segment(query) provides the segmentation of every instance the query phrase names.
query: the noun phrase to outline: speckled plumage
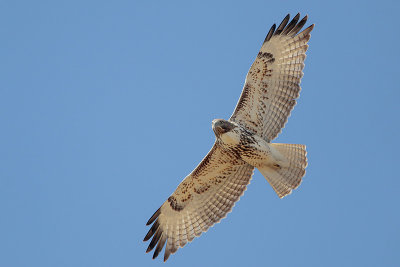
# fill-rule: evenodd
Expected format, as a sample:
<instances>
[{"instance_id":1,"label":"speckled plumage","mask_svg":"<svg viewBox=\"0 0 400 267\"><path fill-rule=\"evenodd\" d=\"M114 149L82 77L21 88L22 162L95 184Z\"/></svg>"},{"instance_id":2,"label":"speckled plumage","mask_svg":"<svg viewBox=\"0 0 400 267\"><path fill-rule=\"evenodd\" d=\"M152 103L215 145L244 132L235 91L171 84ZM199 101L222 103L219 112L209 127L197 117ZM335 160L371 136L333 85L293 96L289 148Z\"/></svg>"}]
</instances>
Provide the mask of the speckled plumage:
<instances>
[{"instance_id":1,"label":"speckled plumage","mask_svg":"<svg viewBox=\"0 0 400 267\"><path fill-rule=\"evenodd\" d=\"M152 258L156 258L166 243L164 261L172 254L226 216L244 192L251 179L254 168L258 168L280 197L284 197L300 185L307 163L305 145L270 144L270 141L277 137L283 128L300 92L300 81L303 75L305 53L308 47L307 43L314 24L299 33L306 22L307 15L299 22L300 15L298 13L289 24L289 14L278 27L272 26L256 58L247 75L242 93L234 112L229 120L213 120L213 127L216 137L216 142L205 158L182 182L175 191L153 215L146 224L153 224L143 241L152 239L146 252L156 248Z\"/></svg>"}]
</instances>

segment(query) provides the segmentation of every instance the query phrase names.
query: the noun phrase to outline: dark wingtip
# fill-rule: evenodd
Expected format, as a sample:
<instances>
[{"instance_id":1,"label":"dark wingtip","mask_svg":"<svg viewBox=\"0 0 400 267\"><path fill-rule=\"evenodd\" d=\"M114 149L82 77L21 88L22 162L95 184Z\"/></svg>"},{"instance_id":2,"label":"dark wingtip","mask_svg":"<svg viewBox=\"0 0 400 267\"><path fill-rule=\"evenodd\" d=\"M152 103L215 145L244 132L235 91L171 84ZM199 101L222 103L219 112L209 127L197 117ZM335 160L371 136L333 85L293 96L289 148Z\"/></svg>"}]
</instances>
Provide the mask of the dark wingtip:
<instances>
[{"instance_id":1,"label":"dark wingtip","mask_svg":"<svg viewBox=\"0 0 400 267\"><path fill-rule=\"evenodd\" d=\"M143 242L144 240L144 242L149 240L158 229L159 225L159 224L158 220L157 220L150 229L144 238Z\"/></svg>"},{"instance_id":2,"label":"dark wingtip","mask_svg":"<svg viewBox=\"0 0 400 267\"><path fill-rule=\"evenodd\" d=\"M161 211L161 206L151 217L146 224L147 225L149 225L154 222L155 219L160 215Z\"/></svg>"},{"instance_id":3,"label":"dark wingtip","mask_svg":"<svg viewBox=\"0 0 400 267\"><path fill-rule=\"evenodd\" d=\"M153 238L150 243L146 251L146 253L150 252L153 249L160 239L162 232L163 231L159 228L154 235Z\"/></svg>"},{"instance_id":4,"label":"dark wingtip","mask_svg":"<svg viewBox=\"0 0 400 267\"><path fill-rule=\"evenodd\" d=\"M151 233L150 235L150 230L145 237L144 236L143 242L145 242L149 240L152 235Z\"/></svg>"},{"instance_id":5,"label":"dark wingtip","mask_svg":"<svg viewBox=\"0 0 400 267\"><path fill-rule=\"evenodd\" d=\"M281 34L288 22L289 22L290 18L290 14L287 14L284 19L283 19L281 23L278 27L274 34L274 35L278 35Z\"/></svg>"},{"instance_id":6,"label":"dark wingtip","mask_svg":"<svg viewBox=\"0 0 400 267\"><path fill-rule=\"evenodd\" d=\"M277 24L273 24L268 33L263 43L267 42L273 37L271 36L280 35L290 35L295 36L301 29L304 26L308 19L308 15L306 15L299 21L300 17L300 13L297 13L289 23L290 18L290 14L287 14L277 28L276 25ZM310 31L312 30L313 26L312 27Z\"/></svg>"},{"instance_id":7,"label":"dark wingtip","mask_svg":"<svg viewBox=\"0 0 400 267\"><path fill-rule=\"evenodd\" d=\"M290 14L288 13L285 17L282 22L284 21L288 21L286 23L290 20Z\"/></svg>"},{"instance_id":8,"label":"dark wingtip","mask_svg":"<svg viewBox=\"0 0 400 267\"><path fill-rule=\"evenodd\" d=\"M163 248L167 239L165 233L162 233L159 241L157 246L155 250L152 258L155 259L159 254Z\"/></svg>"},{"instance_id":9,"label":"dark wingtip","mask_svg":"<svg viewBox=\"0 0 400 267\"><path fill-rule=\"evenodd\" d=\"M276 28L276 24L273 24L268 33L263 43L264 43L270 40L273 35Z\"/></svg>"},{"instance_id":10,"label":"dark wingtip","mask_svg":"<svg viewBox=\"0 0 400 267\"><path fill-rule=\"evenodd\" d=\"M166 248L164 256L164 261L165 263L168 259L171 253L167 248Z\"/></svg>"},{"instance_id":11,"label":"dark wingtip","mask_svg":"<svg viewBox=\"0 0 400 267\"><path fill-rule=\"evenodd\" d=\"M286 24L290 19L290 14L288 13L285 17L282 22L287 21Z\"/></svg>"},{"instance_id":12,"label":"dark wingtip","mask_svg":"<svg viewBox=\"0 0 400 267\"><path fill-rule=\"evenodd\" d=\"M297 13L293 19L292 18L292 22L294 20L298 21L300 17L300 13Z\"/></svg>"},{"instance_id":13,"label":"dark wingtip","mask_svg":"<svg viewBox=\"0 0 400 267\"><path fill-rule=\"evenodd\" d=\"M313 29L315 25L316 24L313 24L311 25L302 31L302 33L305 33L303 34L308 35Z\"/></svg>"},{"instance_id":14,"label":"dark wingtip","mask_svg":"<svg viewBox=\"0 0 400 267\"><path fill-rule=\"evenodd\" d=\"M283 35L287 35L296 25L300 17L300 13L297 13L296 15L291 21L285 28L282 33Z\"/></svg>"}]
</instances>

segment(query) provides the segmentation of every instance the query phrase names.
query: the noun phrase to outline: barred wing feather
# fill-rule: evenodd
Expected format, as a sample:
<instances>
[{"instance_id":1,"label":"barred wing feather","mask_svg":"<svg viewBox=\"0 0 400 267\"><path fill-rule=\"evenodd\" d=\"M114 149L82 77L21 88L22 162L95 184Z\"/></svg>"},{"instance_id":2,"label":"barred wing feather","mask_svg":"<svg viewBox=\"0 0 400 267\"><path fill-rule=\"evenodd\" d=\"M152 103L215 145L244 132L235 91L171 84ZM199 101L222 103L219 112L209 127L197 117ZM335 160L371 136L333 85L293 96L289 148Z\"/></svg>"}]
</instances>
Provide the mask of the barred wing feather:
<instances>
[{"instance_id":1,"label":"barred wing feather","mask_svg":"<svg viewBox=\"0 0 400 267\"><path fill-rule=\"evenodd\" d=\"M276 29L275 23L271 28L258 54L247 75L244 87L242 93L235 110L230 120L238 123L269 141L273 140L281 131L287 121L291 111L295 105L301 89L300 82L303 75L304 61L306 57L305 53L308 48L308 42L314 24L299 33L307 20L307 15L299 22L300 14L297 14L289 24L289 15L287 15L280 25Z\"/></svg>"},{"instance_id":2,"label":"barred wing feather","mask_svg":"<svg viewBox=\"0 0 400 267\"><path fill-rule=\"evenodd\" d=\"M147 225L153 224L143 241L146 241L153 237L146 252L150 251L155 247L155 251L152 259L156 258L166 243L164 261L172 254L192 240L206 231L213 225L218 222L223 218L231 211L234 204L238 200L245 190L252 176L254 168L232 154L221 149L216 143L201 163L197 166L193 172L184 179L175 191L152 216L147 223Z\"/></svg>"}]
</instances>

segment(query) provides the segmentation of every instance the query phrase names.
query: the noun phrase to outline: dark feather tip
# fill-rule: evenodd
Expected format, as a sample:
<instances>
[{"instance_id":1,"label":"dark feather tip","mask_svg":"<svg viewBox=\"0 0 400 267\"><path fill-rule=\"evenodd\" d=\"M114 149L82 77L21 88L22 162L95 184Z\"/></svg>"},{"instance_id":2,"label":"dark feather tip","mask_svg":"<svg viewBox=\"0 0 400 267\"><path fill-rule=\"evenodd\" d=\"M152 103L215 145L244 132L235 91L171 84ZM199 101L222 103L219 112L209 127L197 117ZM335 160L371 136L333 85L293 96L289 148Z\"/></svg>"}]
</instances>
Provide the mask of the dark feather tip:
<instances>
[{"instance_id":1,"label":"dark feather tip","mask_svg":"<svg viewBox=\"0 0 400 267\"><path fill-rule=\"evenodd\" d=\"M158 244L155 250L153 255L153 259L155 259L159 254L163 248L167 238L166 237L166 236L163 232L160 239L160 242L159 240Z\"/></svg>"},{"instance_id":2,"label":"dark feather tip","mask_svg":"<svg viewBox=\"0 0 400 267\"><path fill-rule=\"evenodd\" d=\"M171 253L167 248L166 248L164 256L164 261L165 263L168 259Z\"/></svg>"},{"instance_id":3,"label":"dark feather tip","mask_svg":"<svg viewBox=\"0 0 400 267\"><path fill-rule=\"evenodd\" d=\"M295 36L301 29L305 24L307 22L308 16L307 14L293 29L290 33L292 36Z\"/></svg>"},{"instance_id":4,"label":"dark feather tip","mask_svg":"<svg viewBox=\"0 0 400 267\"><path fill-rule=\"evenodd\" d=\"M149 224L153 223L154 220L160 215L161 211L161 206L151 217L146 224L147 225L151 225Z\"/></svg>"},{"instance_id":5,"label":"dark feather tip","mask_svg":"<svg viewBox=\"0 0 400 267\"><path fill-rule=\"evenodd\" d=\"M283 20L281 23L278 27L274 34L274 35L278 35L281 34L281 33L289 21L290 17L290 14L288 14Z\"/></svg>"},{"instance_id":6,"label":"dark feather tip","mask_svg":"<svg viewBox=\"0 0 400 267\"><path fill-rule=\"evenodd\" d=\"M268 33L264 41L264 43L270 40L273 35L276 28L276 24L273 24Z\"/></svg>"},{"instance_id":7,"label":"dark feather tip","mask_svg":"<svg viewBox=\"0 0 400 267\"><path fill-rule=\"evenodd\" d=\"M287 35L296 25L300 17L300 13L297 13L297 14L292 20L286 27L282 33L282 34Z\"/></svg>"},{"instance_id":8,"label":"dark feather tip","mask_svg":"<svg viewBox=\"0 0 400 267\"><path fill-rule=\"evenodd\" d=\"M149 240L158 229L159 225L158 219L152 226L146 235L143 241L144 241L144 242Z\"/></svg>"},{"instance_id":9,"label":"dark feather tip","mask_svg":"<svg viewBox=\"0 0 400 267\"><path fill-rule=\"evenodd\" d=\"M161 236L162 232L162 230L160 229L158 229L150 243L146 251L146 253L150 252L155 246L158 242Z\"/></svg>"}]
</instances>

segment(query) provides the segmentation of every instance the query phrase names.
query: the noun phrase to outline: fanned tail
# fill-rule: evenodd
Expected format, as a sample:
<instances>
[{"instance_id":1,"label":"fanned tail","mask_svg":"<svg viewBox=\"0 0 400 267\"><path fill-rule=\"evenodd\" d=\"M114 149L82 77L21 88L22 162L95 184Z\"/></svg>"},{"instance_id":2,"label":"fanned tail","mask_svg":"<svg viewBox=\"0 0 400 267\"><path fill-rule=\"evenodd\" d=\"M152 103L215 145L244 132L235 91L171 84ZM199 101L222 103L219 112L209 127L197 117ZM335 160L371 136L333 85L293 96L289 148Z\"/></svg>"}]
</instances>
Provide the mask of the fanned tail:
<instances>
[{"instance_id":1,"label":"fanned tail","mask_svg":"<svg viewBox=\"0 0 400 267\"><path fill-rule=\"evenodd\" d=\"M273 166L267 166L260 168L258 168L259 170L267 180L273 188L279 197L282 198L290 193L300 185L302 178L305 174L305 169L307 166L306 148L304 145L294 144L284 144L272 143L271 146L278 151L281 155L285 157L289 162L287 166L281 166L277 164Z\"/></svg>"}]
</instances>

